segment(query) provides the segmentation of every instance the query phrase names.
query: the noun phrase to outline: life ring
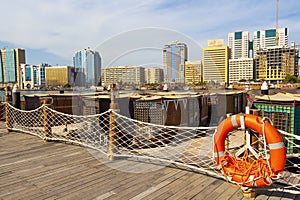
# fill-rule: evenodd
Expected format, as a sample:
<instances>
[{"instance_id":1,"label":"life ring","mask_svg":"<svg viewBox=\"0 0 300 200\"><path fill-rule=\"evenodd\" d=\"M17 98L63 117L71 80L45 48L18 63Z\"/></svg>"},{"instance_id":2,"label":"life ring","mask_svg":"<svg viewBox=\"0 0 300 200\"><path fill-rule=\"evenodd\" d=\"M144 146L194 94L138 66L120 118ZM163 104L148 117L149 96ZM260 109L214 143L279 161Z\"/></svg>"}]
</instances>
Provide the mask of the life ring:
<instances>
[{"instance_id":1,"label":"life ring","mask_svg":"<svg viewBox=\"0 0 300 200\"><path fill-rule=\"evenodd\" d=\"M268 120L264 120L257 116L249 114L237 114L224 119L217 127L213 137L214 141L214 157L216 162L221 168L222 172L226 178L228 180L242 186L253 187L258 187L272 184L272 179L278 178L282 175L286 161L286 152L284 143L280 135L276 129ZM252 163L243 161L225 150L225 141L228 133L242 126L255 131L264 137L269 148L269 158L260 157ZM246 165L247 170L240 169L242 165Z\"/></svg>"}]
</instances>

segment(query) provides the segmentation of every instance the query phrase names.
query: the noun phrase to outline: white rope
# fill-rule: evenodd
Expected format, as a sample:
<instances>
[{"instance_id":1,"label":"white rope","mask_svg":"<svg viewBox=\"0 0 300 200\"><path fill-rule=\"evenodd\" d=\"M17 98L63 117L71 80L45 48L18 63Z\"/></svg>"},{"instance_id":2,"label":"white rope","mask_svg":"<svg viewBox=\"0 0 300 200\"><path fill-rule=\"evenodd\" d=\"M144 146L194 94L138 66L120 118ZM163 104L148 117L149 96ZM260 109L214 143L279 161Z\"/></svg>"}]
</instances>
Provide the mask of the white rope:
<instances>
[{"instance_id":1,"label":"white rope","mask_svg":"<svg viewBox=\"0 0 300 200\"><path fill-rule=\"evenodd\" d=\"M107 112L112 111L116 116L121 117L127 120L138 123L141 123L145 125L154 126L162 128L167 128L165 127L169 128L178 129L178 128L191 130L215 130L216 128L216 126L206 127L192 127L176 126L169 126L157 124L147 123L149 122L143 122L133 119L130 118L119 114L119 113L114 110L109 109Z\"/></svg>"},{"instance_id":2,"label":"white rope","mask_svg":"<svg viewBox=\"0 0 300 200\"><path fill-rule=\"evenodd\" d=\"M272 171L271 166L269 160L269 158L267 150L267 146L265 132L265 120L268 120L269 122L269 119L265 117L263 117L261 121L263 123L262 130L263 139L264 149L265 157L270 171Z\"/></svg>"}]
</instances>

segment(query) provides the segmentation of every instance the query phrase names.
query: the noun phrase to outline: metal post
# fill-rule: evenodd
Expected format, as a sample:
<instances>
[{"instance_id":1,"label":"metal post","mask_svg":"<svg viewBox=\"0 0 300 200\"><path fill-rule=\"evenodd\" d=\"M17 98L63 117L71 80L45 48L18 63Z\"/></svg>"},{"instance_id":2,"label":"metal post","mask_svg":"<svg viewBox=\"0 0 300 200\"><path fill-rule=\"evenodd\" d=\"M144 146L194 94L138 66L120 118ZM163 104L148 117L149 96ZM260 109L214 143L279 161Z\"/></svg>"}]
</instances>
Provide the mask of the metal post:
<instances>
[{"instance_id":1,"label":"metal post","mask_svg":"<svg viewBox=\"0 0 300 200\"><path fill-rule=\"evenodd\" d=\"M47 104L46 106L47 101L45 98L43 102L44 108L43 107L44 122L44 143L48 142L47 141L47 137L49 137L49 134L51 130L50 131L51 127L49 125L47 111L47 106L46 108Z\"/></svg>"},{"instance_id":2,"label":"metal post","mask_svg":"<svg viewBox=\"0 0 300 200\"><path fill-rule=\"evenodd\" d=\"M258 140L257 139L255 136L255 135L256 134L249 130L246 130L246 137L245 135L246 142L245 144L248 148L248 145L250 145L255 149L254 145L253 147L253 142ZM241 187L242 193L244 197L249 198L254 198L256 195L256 190L255 188L245 187ZM245 109L246 110L246 114L250 114L250 109L247 105ZM250 156L250 162L253 162L253 160ZM249 154L249 149L247 149L247 150Z\"/></svg>"},{"instance_id":3,"label":"metal post","mask_svg":"<svg viewBox=\"0 0 300 200\"><path fill-rule=\"evenodd\" d=\"M261 94L264 95L268 95L269 93L268 89L269 91L268 85L266 81L264 81L261 86Z\"/></svg>"},{"instance_id":4,"label":"metal post","mask_svg":"<svg viewBox=\"0 0 300 200\"><path fill-rule=\"evenodd\" d=\"M109 117L109 150L108 148L109 159L110 161L114 160L114 156L116 144L116 136L115 129L116 125L115 121L115 117L112 111L115 110L116 110L117 106L115 98L115 84L113 84L110 86L111 94L110 93L111 97L110 109L111 109Z\"/></svg>"}]
</instances>

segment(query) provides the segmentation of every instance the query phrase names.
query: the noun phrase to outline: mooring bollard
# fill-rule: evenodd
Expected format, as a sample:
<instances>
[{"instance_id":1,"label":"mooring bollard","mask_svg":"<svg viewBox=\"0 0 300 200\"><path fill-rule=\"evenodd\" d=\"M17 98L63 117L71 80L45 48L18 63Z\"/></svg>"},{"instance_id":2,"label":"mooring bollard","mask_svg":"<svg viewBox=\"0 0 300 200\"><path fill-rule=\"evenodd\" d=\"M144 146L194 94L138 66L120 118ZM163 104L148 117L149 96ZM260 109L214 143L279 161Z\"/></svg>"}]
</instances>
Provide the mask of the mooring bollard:
<instances>
[{"instance_id":1,"label":"mooring bollard","mask_svg":"<svg viewBox=\"0 0 300 200\"><path fill-rule=\"evenodd\" d=\"M12 104L15 108L19 109L21 108L20 93L18 86L15 84L12 91Z\"/></svg>"},{"instance_id":2,"label":"mooring bollard","mask_svg":"<svg viewBox=\"0 0 300 200\"><path fill-rule=\"evenodd\" d=\"M242 193L244 197L249 198L255 198L256 196L256 192L255 188L243 187L241 187Z\"/></svg>"}]
</instances>

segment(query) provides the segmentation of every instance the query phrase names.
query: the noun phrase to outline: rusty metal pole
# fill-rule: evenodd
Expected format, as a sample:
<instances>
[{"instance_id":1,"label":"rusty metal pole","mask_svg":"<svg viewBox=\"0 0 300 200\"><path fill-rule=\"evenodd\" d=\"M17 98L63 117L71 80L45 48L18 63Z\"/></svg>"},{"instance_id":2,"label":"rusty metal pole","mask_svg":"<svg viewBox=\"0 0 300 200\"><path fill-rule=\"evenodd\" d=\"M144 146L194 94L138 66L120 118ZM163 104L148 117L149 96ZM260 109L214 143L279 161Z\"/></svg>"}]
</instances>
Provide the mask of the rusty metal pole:
<instances>
[{"instance_id":1,"label":"rusty metal pole","mask_svg":"<svg viewBox=\"0 0 300 200\"><path fill-rule=\"evenodd\" d=\"M115 84L112 84L110 87L111 90L110 93L111 96L110 97L111 102L110 105L109 124L109 145L108 149L109 159L110 161L114 160L114 156L116 144L116 136L115 127L116 129L115 117L113 111L117 109L115 89Z\"/></svg>"},{"instance_id":2,"label":"rusty metal pole","mask_svg":"<svg viewBox=\"0 0 300 200\"><path fill-rule=\"evenodd\" d=\"M254 198L256 195L256 190L255 188L247 187L241 187L242 193L244 197L249 198ZM251 132L253 131L247 130L246 129L245 142L245 146L247 142L248 143L251 143L251 145L255 150L255 147L253 147L253 142L258 140L257 139L255 136L255 133ZM246 108L246 114L250 114L250 109L247 105ZM253 162L253 160L254 159L250 158L250 162ZM247 148L247 150L249 154L249 150Z\"/></svg>"}]
</instances>

